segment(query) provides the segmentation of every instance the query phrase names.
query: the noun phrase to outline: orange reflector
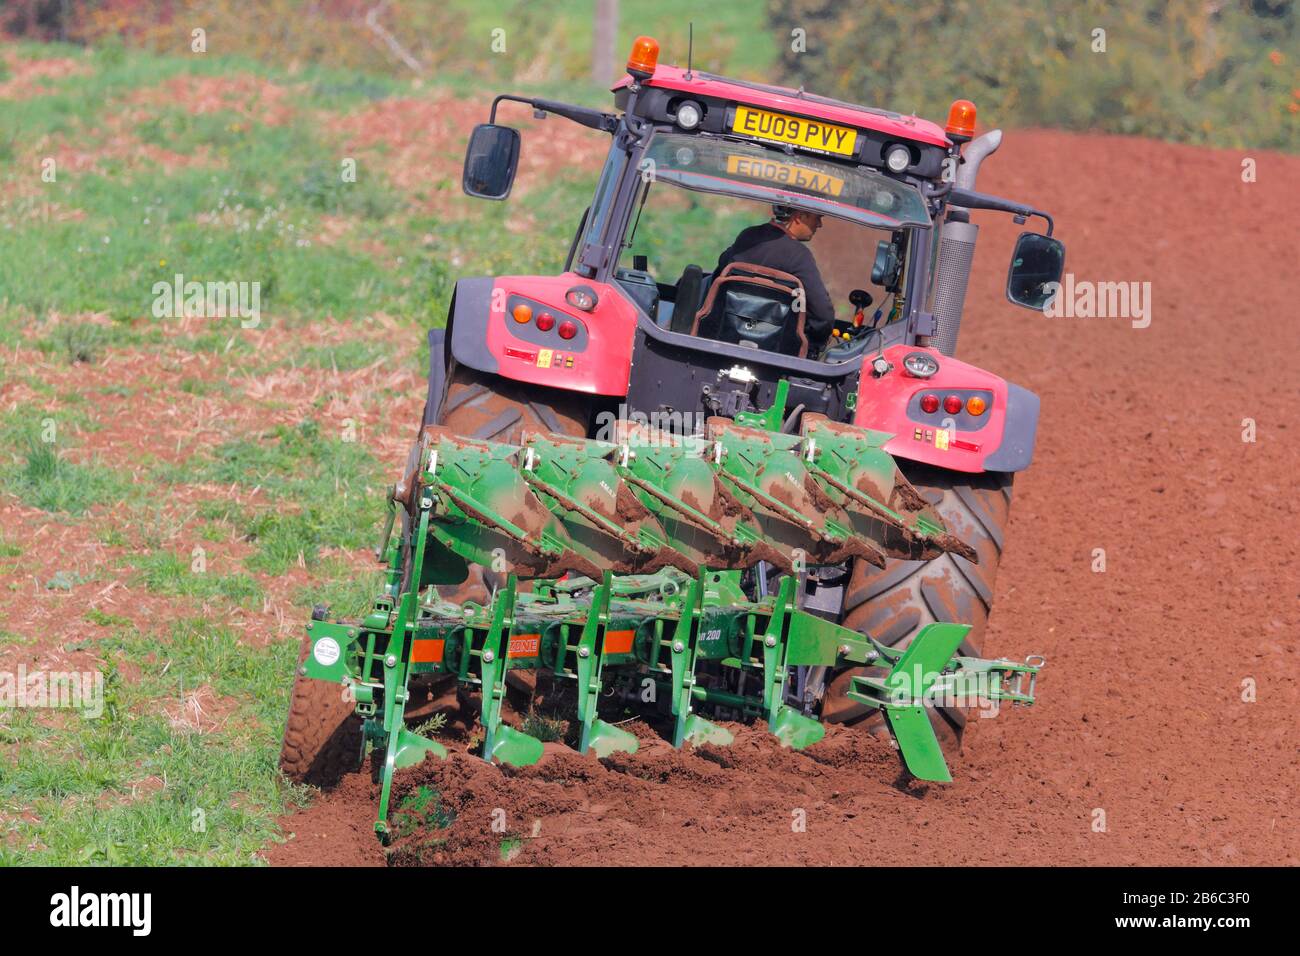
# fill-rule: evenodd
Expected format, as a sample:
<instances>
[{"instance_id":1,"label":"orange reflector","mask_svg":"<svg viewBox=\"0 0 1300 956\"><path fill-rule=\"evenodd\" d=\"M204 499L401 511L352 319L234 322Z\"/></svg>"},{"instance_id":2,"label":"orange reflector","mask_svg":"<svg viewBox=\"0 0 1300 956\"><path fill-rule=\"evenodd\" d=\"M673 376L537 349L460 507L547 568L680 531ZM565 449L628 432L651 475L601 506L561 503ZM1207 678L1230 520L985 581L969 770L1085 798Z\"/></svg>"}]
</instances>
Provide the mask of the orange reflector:
<instances>
[{"instance_id":1,"label":"orange reflector","mask_svg":"<svg viewBox=\"0 0 1300 956\"><path fill-rule=\"evenodd\" d=\"M512 316L517 323L523 324L529 322L532 316L532 308L523 302L515 305L512 311Z\"/></svg>"},{"instance_id":2,"label":"orange reflector","mask_svg":"<svg viewBox=\"0 0 1300 956\"><path fill-rule=\"evenodd\" d=\"M608 654L623 654L632 652L634 634L633 630L605 631L604 652Z\"/></svg>"},{"instance_id":3,"label":"orange reflector","mask_svg":"<svg viewBox=\"0 0 1300 956\"><path fill-rule=\"evenodd\" d=\"M983 414L987 406L985 400L979 396L972 396L967 400L966 407L967 412L975 416Z\"/></svg>"},{"instance_id":4,"label":"orange reflector","mask_svg":"<svg viewBox=\"0 0 1300 956\"><path fill-rule=\"evenodd\" d=\"M411 658L412 663L440 663L443 659L445 641L441 639L417 639L412 643Z\"/></svg>"},{"instance_id":5,"label":"orange reflector","mask_svg":"<svg viewBox=\"0 0 1300 956\"><path fill-rule=\"evenodd\" d=\"M511 636L507 654L508 658L531 657L538 656L540 644L540 634L522 634Z\"/></svg>"},{"instance_id":6,"label":"orange reflector","mask_svg":"<svg viewBox=\"0 0 1300 956\"><path fill-rule=\"evenodd\" d=\"M653 74L655 70L659 53L659 45L655 39L647 36L638 36L633 43L627 64L628 72L647 74Z\"/></svg>"},{"instance_id":7,"label":"orange reflector","mask_svg":"<svg viewBox=\"0 0 1300 956\"><path fill-rule=\"evenodd\" d=\"M951 104L945 131L952 135L968 138L974 137L976 118L976 107L970 100L958 99Z\"/></svg>"}]
</instances>

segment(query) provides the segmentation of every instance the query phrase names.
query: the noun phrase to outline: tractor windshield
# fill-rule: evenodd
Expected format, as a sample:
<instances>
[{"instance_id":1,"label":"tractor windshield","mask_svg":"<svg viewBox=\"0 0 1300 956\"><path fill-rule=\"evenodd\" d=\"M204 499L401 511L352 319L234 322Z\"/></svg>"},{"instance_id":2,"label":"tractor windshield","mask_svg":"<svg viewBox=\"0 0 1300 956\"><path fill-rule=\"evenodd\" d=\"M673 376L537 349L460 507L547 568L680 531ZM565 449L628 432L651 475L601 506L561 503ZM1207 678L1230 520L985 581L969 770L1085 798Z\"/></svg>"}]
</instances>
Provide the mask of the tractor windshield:
<instances>
[{"instance_id":1,"label":"tractor windshield","mask_svg":"<svg viewBox=\"0 0 1300 956\"><path fill-rule=\"evenodd\" d=\"M915 188L866 168L850 167L803 155L790 155L756 145L700 135L656 132L640 164L643 179L672 182L687 188L764 202L788 204L869 226L894 230L909 226L928 226L930 222L923 199Z\"/></svg>"}]
</instances>

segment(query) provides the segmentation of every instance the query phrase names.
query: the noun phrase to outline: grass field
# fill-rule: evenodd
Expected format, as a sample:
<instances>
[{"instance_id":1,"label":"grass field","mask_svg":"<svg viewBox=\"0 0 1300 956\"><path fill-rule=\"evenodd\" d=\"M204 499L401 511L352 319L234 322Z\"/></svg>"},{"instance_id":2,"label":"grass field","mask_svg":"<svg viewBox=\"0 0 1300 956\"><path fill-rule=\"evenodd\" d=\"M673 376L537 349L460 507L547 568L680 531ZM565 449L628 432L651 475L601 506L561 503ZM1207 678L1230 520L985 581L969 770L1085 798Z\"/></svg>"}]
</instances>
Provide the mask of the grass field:
<instances>
[{"instance_id":1,"label":"grass field","mask_svg":"<svg viewBox=\"0 0 1300 956\"><path fill-rule=\"evenodd\" d=\"M96 718L66 709L0 707L0 864L256 862L258 849L277 837L276 817L310 796L279 777L276 760L299 635L314 603L347 615L363 607L379 578L370 555L383 516L383 489L403 461L424 396L428 327L441 325L456 277L554 271L559 267L603 161L603 137L554 118L541 125L520 108L510 118L524 129L524 162L510 203L480 203L460 195L460 163L469 129L486 118L487 91L452 76L434 83L217 56L155 56L125 48L0 45L0 582L0 674L70 672L104 675L104 709ZM735 232L736 223L692 202L650 208L636 248L679 269L680 248ZM176 278L257 286L257 316L205 317L158 304ZM700 35L697 16L697 53L736 58L740 74L754 73L772 58L765 39L722 45ZM507 87L592 103L609 103L587 80L548 77ZM641 32L651 5L625 4L621 34ZM686 3L654 8L654 23L680 23L684 58ZM576 37L586 9L555 4Z\"/></svg>"},{"instance_id":2,"label":"grass field","mask_svg":"<svg viewBox=\"0 0 1300 956\"><path fill-rule=\"evenodd\" d=\"M473 204L459 194L459 163L468 131L486 106L443 88L312 68L288 71L230 58L159 57L121 50L11 44L0 48L0 617L0 672L94 671L104 675L104 711L95 720L70 710L0 707L0 864L248 862L278 833L274 818L309 795L284 783L275 765L301 625L316 601L347 614L363 604L378 579L368 558L383 517L383 486L400 463L423 398L427 328L441 324L455 276L556 269L598 172L601 142L587 130L563 130L556 155L526 131L538 155L510 204ZM188 280L258 283L260 320L154 314L155 287L180 273ZM355 183L340 171L354 161Z\"/></svg>"},{"instance_id":3,"label":"grass field","mask_svg":"<svg viewBox=\"0 0 1300 956\"><path fill-rule=\"evenodd\" d=\"M524 163L510 203L478 203L460 194L460 162L470 128L487 117L488 91L453 76L431 83L292 64L281 67L227 56L159 56L124 48L5 44L0 56L0 672L102 674L104 711L93 718L68 709L0 707L0 864L258 862L257 850L278 837L276 817L311 796L281 779L275 763L301 627L316 602L345 615L361 609L379 581L370 553L384 516L383 489L402 462L423 401L428 328L442 324L454 280L463 275L556 272L593 188L606 145L601 135L552 118L541 124L519 108L509 118L524 130ZM212 318L157 306L179 274L186 281L257 284L258 315ZM759 74L775 54L764 37L721 42L759 8L750 2L696 46L699 65L733 60L740 75ZM638 251L668 255L672 228L693 239L735 229L694 204L668 205L638 237ZM629 37L653 19L668 50L685 44L686 3L624 4L621 32ZM501 87L607 105L608 97L585 80L550 77ZM558 4L579 56L585 6ZM474 11L467 29L490 28L491 14Z\"/></svg>"},{"instance_id":4,"label":"grass field","mask_svg":"<svg viewBox=\"0 0 1300 956\"><path fill-rule=\"evenodd\" d=\"M620 53L629 49L634 38L642 34L653 35L660 43L663 61L686 64L688 45L688 24L694 22L694 66L708 70L726 70L728 74L747 79L771 79L777 58L778 36L757 27L765 23L764 0L739 0L706 6L684 0L620 0L617 38L614 49ZM582 79L591 54L593 0L548 0L535 6L541 12L533 29L546 30L548 39L546 47L554 64L547 74L568 74L568 80ZM497 4L452 0L452 7L463 12L466 37L488 36L493 28L511 23Z\"/></svg>"}]
</instances>

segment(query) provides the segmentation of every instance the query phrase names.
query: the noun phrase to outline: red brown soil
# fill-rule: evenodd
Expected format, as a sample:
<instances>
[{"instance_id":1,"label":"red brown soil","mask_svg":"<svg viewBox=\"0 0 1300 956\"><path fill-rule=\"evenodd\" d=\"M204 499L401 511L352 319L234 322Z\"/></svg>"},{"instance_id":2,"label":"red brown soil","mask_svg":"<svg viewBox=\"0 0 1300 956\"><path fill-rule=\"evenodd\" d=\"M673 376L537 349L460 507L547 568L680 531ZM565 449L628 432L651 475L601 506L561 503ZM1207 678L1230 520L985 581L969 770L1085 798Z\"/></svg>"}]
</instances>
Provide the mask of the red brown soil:
<instances>
[{"instance_id":1,"label":"red brown soil","mask_svg":"<svg viewBox=\"0 0 1300 956\"><path fill-rule=\"evenodd\" d=\"M1297 298L1292 210L1300 158L1176 146L1120 137L1025 131L1011 134L980 180L983 190L1036 203L1054 213L1077 279L1152 282L1151 326L1136 330L1127 319L1049 318L1007 305L1002 289L1015 227L1006 216L979 214L983 228L960 346L960 357L1037 391L1043 401L1035 463L1015 483L1015 500L985 653L1047 656L1038 706L972 722L951 785L901 786L889 744L839 728L803 754L783 750L757 728L741 731L731 749L681 754L644 737L641 753L604 762L559 752L529 771L502 770L457 752L447 764L398 773L398 798L424 783L438 790L456 821L400 841L392 862L493 863L502 860L502 840L518 835L515 863L666 865L683 863L912 864L1295 864L1300 861L1297 741L1300 550ZM370 833L377 798L369 777L360 775L282 823L289 839L266 854L276 864L380 864L386 860ZM1242 158L1258 163L1258 182L1242 183ZM492 832L492 809L505 810L508 833ZM1243 418L1257 422L1257 442L1242 442ZM1105 548L1106 572L1091 570L1096 548ZM806 833L791 829L799 809L806 811ZM1256 686L1256 702L1241 699L1248 679ZM1097 810L1105 811L1106 832L1094 831ZM866 264L871 248L848 254Z\"/></svg>"},{"instance_id":2,"label":"red brown soil","mask_svg":"<svg viewBox=\"0 0 1300 956\"><path fill-rule=\"evenodd\" d=\"M276 425L293 426L309 417L333 434L350 422L358 440L388 461L404 460L411 435L387 427L388 415L409 422L423 406L423 381L412 358L413 337L382 314L346 326L318 323L294 329L291 335L266 335L273 321L258 331L257 363L270 364L285 360L297 349L365 338L393 344L398 360L350 370L239 366L216 355L169 346L107 350L93 362L72 364L20 345L5 353L14 367L28 370L57 395L81 395L93 402L93 410L68 421L66 458L80 464L103 464L142 481L155 463L186 464L199 451L236 438L269 435ZM212 499L251 509L271 507L260 488L193 484L174 486L143 515L122 502L95 505L85 518L55 517L7 495L0 498L0 541L21 545L22 557L0 559L0 631L25 636L18 641L0 640L0 671L26 664L29 670L87 670L104 665L93 638L104 630L84 617L90 610L126 620L145 633L166 633L173 622L188 615L217 619L252 647L300 637L301 615L296 596L323 573L293 566L282 574L253 573L264 593L262 604L240 608L227 602L154 593L142 581L133 559L152 551L171 551L188 562L193 545L201 542L211 574L242 573L255 545L240 538L232 525L224 541L200 537L199 505ZM53 409L61 400L38 393L26 378L0 378L0 411ZM204 733L219 725L229 700L196 700L199 710L175 711L178 721ZM351 552L326 549L321 556L346 560L360 575L374 571L368 548ZM205 331L204 320L181 318L167 327L177 337ZM66 319L55 315L27 330L28 340L44 337ZM184 381L226 384L230 388L202 395L185 392ZM84 312L65 321L106 324L107 317ZM59 572L71 578L68 591L45 586ZM122 533L122 544L106 545L100 537L109 528ZM381 489L355 488L347 493L378 495ZM125 394L111 389L131 385Z\"/></svg>"},{"instance_id":3,"label":"red brown soil","mask_svg":"<svg viewBox=\"0 0 1300 956\"><path fill-rule=\"evenodd\" d=\"M63 77L88 74L91 69L88 64L69 58L26 59L15 55L10 51L0 51L0 59L6 64L9 74L8 78L0 83L0 100L18 100L50 92L50 88L40 81L46 80L57 80Z\"/></svg>"},{"instance_id":4,"label":"red brown soil","mask_svg":"<svg viewBox=\"0 0 1300 956\"><path fill-rule=\"evenodd\" d=\"M467 100L440 94L431 97L394 98L374 101L342 117L331 115L322 118L325 128L336 137L348 154L377 164L393 187L410 198L415 207L457 219L475 215L475 201L463 196L459 187L464 153L473 125L486 122L489 110L482 99ZM519 173L514 195L521 196L544 185L567 171L582 170L594 177L604 156L598 134L556 117L536 121L524 106L505 104L502 121L520 129L522 138Z\"/></svg>"},{"instance_id":5,"label":"red brown soil","mask_svg":"<svg viewBox=\"0 0 1300 956\"><path fill-rule=\"evenodd\" d=\"M248 120L274 126L282 125L292 117L293 109L287 102L291 89L249 74L236 74L217 77L182 74L169 78L155 87L135 91L126 98L127 105L152 107L179 105L196 115L225 111L237 113Z\"/></svg>"}]
</instances>

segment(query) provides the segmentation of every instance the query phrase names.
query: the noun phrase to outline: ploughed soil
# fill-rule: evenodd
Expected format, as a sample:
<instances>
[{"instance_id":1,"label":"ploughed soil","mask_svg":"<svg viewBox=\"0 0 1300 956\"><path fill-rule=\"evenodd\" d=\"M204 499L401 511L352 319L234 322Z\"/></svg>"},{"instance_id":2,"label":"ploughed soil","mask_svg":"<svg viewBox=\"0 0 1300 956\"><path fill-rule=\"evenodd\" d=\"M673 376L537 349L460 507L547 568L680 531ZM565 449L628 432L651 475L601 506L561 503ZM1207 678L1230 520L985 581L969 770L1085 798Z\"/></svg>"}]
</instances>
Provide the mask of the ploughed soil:
<instances>
[{"instance_id":1,"label":"ploughed soil","mask_svg":"<svg viewBox=\"0 0 1300 956\"><path fill-rule=\"evenodd\" d=\"M972 720L950 785L905 782L890 743L841 727L803 753L784 750L759 727L739 728L730 748L676 753L648 726L634 722L640 752L599 762L551 744L541 765L521 771L493 767L459 750L446 762L398 772L394 807L406 802L395 847L386 855L372 835L378 788L362 773L283 821L286 843L266 849L270 862L282 865L411 863L518 864L1295 864L1299 862L1300 564L1300 338L1292 211L1300 157L1201 149L1119 137L1022 130L1011 134L981 175L980 189L1034 203L1053 213L1077 281L1149 283L1149 318L1052 318L1010 306L1002 296L1008 257L1018 228L1003 214L977 213L982 229L958 355L1039 393L1042 405L1035 464L1018 478L985 654L1046 657L1037 706ZM819 242L825 271L867 268L873 249ZM1244 158L1256 163L1256 182L1242 182Z\"/></svg>"}]
</instances>

